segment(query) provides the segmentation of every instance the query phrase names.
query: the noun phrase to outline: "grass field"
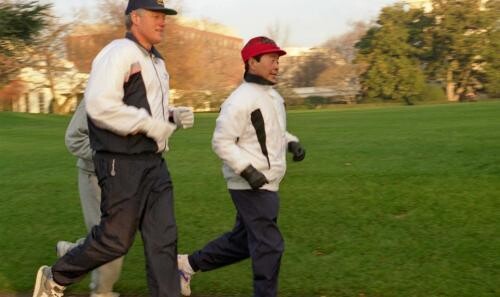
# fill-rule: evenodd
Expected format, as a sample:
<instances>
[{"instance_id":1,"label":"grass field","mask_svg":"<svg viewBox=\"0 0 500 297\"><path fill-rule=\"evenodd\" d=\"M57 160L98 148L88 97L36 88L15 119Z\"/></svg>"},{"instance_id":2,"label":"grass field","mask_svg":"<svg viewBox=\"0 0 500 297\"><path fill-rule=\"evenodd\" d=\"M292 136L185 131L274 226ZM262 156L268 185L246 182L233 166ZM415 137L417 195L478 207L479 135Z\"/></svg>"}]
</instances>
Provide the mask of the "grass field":
<instances>
[{"instance_id":1,"label":"grass field","mask_svg":"<svg viewBox=\"0 0 500 297\"><path fill-rule=\"evenodd\" d=\"M289 162L287 177L282 184L280 222L286 245L280 278L280 297L361 297L430 297L434 296L465 297L500 296L500 101L423 106L289 112L289 130L300 137L307 151L306 159L300 163ZM41 264L52 264L55 260L54 244L60 239L75 240L85 233L77 192L75 160L65 149L63 136L70 117L0 113L0 293L27 293L32 289L35 271ZM190 252L232 227L235 213L220 172L220 163L209 147L216 114L198 114L194 129L176 133L171 141L171 152L166 156L175 186L177 220L179 227L179 252ZM192 286L194 294L217 296L251 296L251 262L245 261L233 266L195 276ZM126 259L122 277L116 288L120 293L147 295L141 240L138 236L133 248ZM72 293L87 292L88 279L70 289Z\"/></svg>"}]
</instances>

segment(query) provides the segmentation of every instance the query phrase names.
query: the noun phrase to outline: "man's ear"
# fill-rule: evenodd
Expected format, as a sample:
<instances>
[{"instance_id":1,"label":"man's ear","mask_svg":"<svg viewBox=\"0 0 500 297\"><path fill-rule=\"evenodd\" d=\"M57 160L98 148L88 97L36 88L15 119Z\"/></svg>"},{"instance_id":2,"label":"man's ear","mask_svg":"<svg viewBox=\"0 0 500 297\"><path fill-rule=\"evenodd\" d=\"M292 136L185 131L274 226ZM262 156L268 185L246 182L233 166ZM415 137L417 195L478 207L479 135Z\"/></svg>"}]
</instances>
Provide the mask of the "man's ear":
<instances>
[{"instance_id":1,"label":"man's ear","mask_svg":"<svg viewBox=\"0 0 500 297\"><path fill-rule=\"evenodd\" d=\"M139 20L139 16L140 17L138 13L134 11L131 14L131 20L133 24L137 24Z\"/></svg>"},{"instance_id":2,"label":"man's ear","mask_svg":"<svg viewBox=\"0 0 500 297\"><path fill-rule=\"evenodd\" d=\"M248 61L249 69L253 69L257 63L259 63L255 58L251 57Z\"/></svg>"}]
</instances>

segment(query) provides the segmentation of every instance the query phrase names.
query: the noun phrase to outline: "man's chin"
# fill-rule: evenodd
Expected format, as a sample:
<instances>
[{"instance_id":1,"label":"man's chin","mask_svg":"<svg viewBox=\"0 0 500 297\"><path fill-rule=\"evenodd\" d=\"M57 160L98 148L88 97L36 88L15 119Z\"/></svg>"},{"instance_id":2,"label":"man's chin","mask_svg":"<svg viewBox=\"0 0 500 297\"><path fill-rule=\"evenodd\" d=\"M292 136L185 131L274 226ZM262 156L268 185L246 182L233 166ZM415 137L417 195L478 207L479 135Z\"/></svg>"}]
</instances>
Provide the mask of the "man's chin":
<instances>
[{"instance_id":1,"label":"man's chin","mask_svg":"<svg viewBox=\"0 0 500 297\"><path fill-rule=\"evenodd\" d=\"M162 38L158 38L154 40L152 44L158 44L162 42Z\"/></svg>"},{"instance_id":2,"label":"man's chin","mask_svg":"<svg viewBox=\"0 0 500 297\"><path fill-rule=\"evenodd\" d=\"M271 76L269 77L266 78L266 79L274 84L276 84L278 82L277 77Z\"/></svg>"}]
</instances>

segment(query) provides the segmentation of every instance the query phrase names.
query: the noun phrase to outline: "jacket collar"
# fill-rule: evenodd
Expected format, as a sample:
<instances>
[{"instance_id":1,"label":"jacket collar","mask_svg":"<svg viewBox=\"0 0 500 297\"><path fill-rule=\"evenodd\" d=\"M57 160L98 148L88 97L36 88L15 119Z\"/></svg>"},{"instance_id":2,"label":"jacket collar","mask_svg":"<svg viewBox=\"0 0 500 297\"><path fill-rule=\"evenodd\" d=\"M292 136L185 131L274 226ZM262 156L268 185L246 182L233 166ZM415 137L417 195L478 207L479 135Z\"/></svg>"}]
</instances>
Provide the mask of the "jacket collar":
<instances>
[{"instance_id":1,"label":"jacket collar","mask_svg":"<svg viewBox=\"0 0 500 297\"><path fill-rule=\"evenodd\" d=\"M125 36L125 38L130 40L136 43L139 47L145 51L150 54L152 54L156 57L161 59L164 60L162 56L154 46L152 46L151 50L149 50L145 48L139 43L137 39L131 32L127 32Z\"/></svg>"},{"instance_id":2,"label":"jacket collar","mask_svg":"<svg viewBox=\"0 0 500 297\"><path fill-rule=\"evenodd\" d=\"M245 82L260 84L258 85L271 86L276 84L260 76L252 74L248 72L245 72L244 77Z\"/></svg>"}]
</instances>

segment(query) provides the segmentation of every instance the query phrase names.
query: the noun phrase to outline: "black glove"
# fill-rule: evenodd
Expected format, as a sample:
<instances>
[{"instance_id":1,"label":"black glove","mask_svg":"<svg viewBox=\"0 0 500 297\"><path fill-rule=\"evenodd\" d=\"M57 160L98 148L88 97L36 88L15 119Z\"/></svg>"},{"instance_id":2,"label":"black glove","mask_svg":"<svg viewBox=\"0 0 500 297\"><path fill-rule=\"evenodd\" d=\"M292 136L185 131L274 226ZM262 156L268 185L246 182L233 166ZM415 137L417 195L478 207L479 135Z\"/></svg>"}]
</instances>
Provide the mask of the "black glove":
<instances>
[{"instance_id":1,"label":"black glove","mask_svg":"<svg viewBox=\"0 0 500 297\"><path fill-rule=\"evenodd\" d=\"M293 154L293 161L302 161L305 157L305 151L302 147L299 142L292 141L288 143L288 151Z\"/></svg>"},{"instance_id":2,"label":"black glove","mask_svg":"<svg viewBox=\"0 0 500 297\"><path fill-rule=\"evenodd\" d=\"M240 175L249 183L253 190L256 190L263 186L265 183L269 183L265 176L264 174L263 174L251 165L249 165L242 171Z\"/></svg>"}]
</instances>

